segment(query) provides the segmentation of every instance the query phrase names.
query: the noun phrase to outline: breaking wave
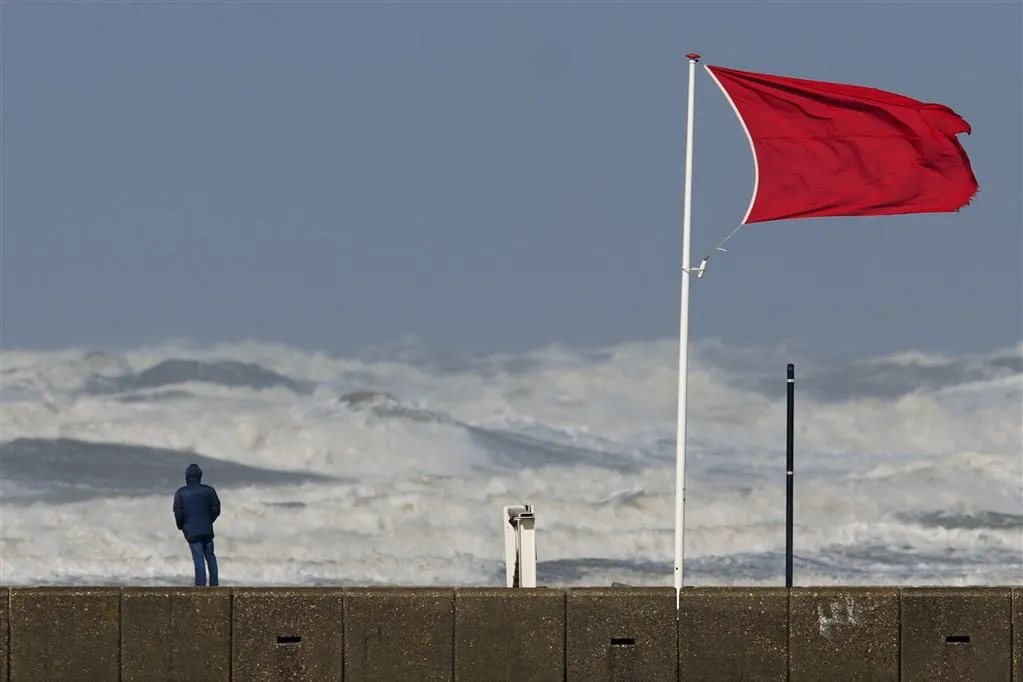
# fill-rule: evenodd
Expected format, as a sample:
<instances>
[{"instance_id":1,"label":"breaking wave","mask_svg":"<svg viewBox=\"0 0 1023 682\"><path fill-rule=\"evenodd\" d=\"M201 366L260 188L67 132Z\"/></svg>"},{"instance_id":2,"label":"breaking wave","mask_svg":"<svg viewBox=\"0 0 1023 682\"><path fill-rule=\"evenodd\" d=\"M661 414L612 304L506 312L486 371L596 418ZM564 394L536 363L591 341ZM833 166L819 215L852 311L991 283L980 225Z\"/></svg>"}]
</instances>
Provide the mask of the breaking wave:
<instances>
[{"instance_id":1,"label":"breaking wave","mask_svg":"<svg viewBox=\"0 0 1023 682\"><path fill-rule=\"evenodd\" d=\"M472 356L411 345L344 358L255 342L202 348L170 345L123 353L4 351L0 373L0 577L4 583L189 583L190 560L170 514L170 498L189 462L198 462L225 502L217 538L223 584L497 584L503 580L502 504L536 504L540 580L546 584L671 584L677 345L667 340L588 350L552 347L519 354ZM822 584L1018 584L1023 578L1023 346L974 357L942 357L912 352L833 365L797 357L796 583ZM687 584L781 584L784 562L785 367L775 351L696 343L690 364L685 574Z\"/></svg>"}]
</instances>

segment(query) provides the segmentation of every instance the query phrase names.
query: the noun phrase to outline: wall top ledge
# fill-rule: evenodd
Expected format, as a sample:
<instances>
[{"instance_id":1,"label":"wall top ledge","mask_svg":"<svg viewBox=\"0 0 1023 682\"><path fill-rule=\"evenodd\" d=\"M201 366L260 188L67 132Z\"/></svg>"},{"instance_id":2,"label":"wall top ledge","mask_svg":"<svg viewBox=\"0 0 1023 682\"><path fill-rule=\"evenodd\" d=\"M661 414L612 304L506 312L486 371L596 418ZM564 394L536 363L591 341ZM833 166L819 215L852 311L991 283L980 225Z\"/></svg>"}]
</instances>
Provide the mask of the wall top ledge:
<instances>
[{"instance_id":1,"label":"wall top ledge","mask_svg":"<svg viewBox=\"0 0 1023 682\"><path fill-rule=\"evenodd\" d=\"M127 591L133 593L231 592L244 595L270 592L312 594L344 592L373 593L393 593L410 592L433 593L448 592L486 594L512 591L529 594L560 593L585 595L633 593L655 595L674 593L674 587L646 586L587 586L571 587L539 586L535 588L509 588L501 586L445 586L382 585L312 586L278 585L230 585L213 588L182 585L159 585L149 586L127 585L9 585L0 583L0 589L22 594L100 594ZM892 591L910 595L992 594L1009 591L1023 591L1023 583L1012 585L939 586L857 585L845 586L825 585L817 586L807 585L790 588L775 586L698 586L684 587L681 594L752 594L817 593L823 594Z\"/></svg>"}]
</instances>

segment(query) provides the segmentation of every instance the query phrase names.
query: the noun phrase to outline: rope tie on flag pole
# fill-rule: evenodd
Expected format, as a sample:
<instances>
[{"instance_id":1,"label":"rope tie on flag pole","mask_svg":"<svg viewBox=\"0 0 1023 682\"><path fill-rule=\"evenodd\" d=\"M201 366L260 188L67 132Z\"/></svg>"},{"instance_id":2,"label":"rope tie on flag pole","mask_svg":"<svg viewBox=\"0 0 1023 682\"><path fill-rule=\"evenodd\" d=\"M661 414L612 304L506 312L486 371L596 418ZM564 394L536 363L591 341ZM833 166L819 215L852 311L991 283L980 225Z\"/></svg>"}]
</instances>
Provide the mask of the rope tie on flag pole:
<instances>
[{"instance_id":1,"label":"rope tie on flag pole","mask_svg":"<svg viewBox=\"0 0 1023 682\"><path fill-rule=\"evenodd\" d=\"M715 247L714 252L727 252L727 249L723 248L724 244L728 242L736 233L746 225L745 223L741 223L735 228ZM698 279L702 278L707 264L712 255L708 255L703 258L697 268L690 268L689 271L695 270Z\"/></svg>"}]
</instances>

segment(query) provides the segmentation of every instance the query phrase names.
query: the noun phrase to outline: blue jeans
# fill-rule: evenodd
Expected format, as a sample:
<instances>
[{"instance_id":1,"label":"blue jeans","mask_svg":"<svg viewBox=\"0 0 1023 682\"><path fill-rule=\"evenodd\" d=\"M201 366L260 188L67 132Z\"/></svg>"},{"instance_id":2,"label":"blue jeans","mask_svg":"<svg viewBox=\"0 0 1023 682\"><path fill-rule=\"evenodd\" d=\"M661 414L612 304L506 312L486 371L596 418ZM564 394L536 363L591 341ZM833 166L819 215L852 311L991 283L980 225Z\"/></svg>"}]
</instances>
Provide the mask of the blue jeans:
<instances>
[{"instance_id":1,"label":"blue jeans","mask_svg":"<svg viewBox=\"0 0 1023 682\"><path fill-rule=\"evenodd\" d=\"M195 572L195 586L206 586L206 563L209 567L209 583L211 587L215 587L219 585L217 560L214 551L214 543L212 539L188 543L190 548L194 564Z\"/></svg>"}]
</instances>

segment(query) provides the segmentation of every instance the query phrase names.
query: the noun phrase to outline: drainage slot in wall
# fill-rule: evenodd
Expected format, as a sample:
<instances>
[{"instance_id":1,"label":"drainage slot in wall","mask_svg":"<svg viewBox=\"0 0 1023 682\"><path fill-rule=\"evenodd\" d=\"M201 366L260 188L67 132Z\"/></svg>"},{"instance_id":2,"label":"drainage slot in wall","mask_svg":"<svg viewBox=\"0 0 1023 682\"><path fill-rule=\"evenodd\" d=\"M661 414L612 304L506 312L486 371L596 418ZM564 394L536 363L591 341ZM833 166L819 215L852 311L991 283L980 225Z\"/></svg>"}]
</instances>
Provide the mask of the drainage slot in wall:
<instances>
[{"instance_id":1,"label":"drainage slot in wall","mask_svg":"<svg viewBox=\"0 0 1023 682\"><path fill-rule=\"evenodd\" d=\"M611 646L635 646L635 638L611 638Z\"/></svg>"},{"instance_id":2,"label":"drainage slot in wall","mask_svg":"<svg viewBox=\"0 0 1023 682\"><path fill-rule=\"evenodd\" d=\"M970 643L970 635L948 635L945 639L946 643Z\"/></svg>"},{"instance_id":3,"label":"drainage slot in wall","mask_svg":"<svg viewBox=\"0 0 1023 682\"><path fill-rule=\"evenodd\" d=\"M276 640L278 644L296 644L301 642L301 636L277 636Z\"/></svg>"}]
</instances>

